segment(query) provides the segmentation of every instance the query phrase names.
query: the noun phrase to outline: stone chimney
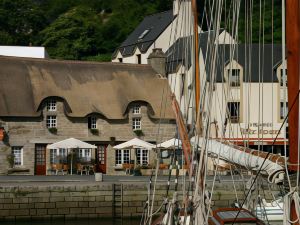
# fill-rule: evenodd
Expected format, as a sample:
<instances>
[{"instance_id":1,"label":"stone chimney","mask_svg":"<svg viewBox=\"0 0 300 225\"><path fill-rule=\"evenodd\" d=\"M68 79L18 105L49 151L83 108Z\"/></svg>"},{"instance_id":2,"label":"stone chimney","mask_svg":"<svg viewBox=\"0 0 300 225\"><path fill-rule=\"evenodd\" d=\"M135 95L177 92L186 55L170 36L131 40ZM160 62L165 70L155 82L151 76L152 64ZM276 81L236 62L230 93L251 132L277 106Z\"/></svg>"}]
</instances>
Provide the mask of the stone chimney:
<instances>
[{"instance_id":1,"label":"stone chimney","mask_svg":"<svg viewBox=\"0 0 300 225\"><path fill-rule=\"evenodd\" d=\"M164 77L166 76L166 56L162 50L161 48L154 48L152 52L149 56L148 59L148 64L159 74Z\"/></svg>"},{"instance_id":2,"label":"stone chimney","mask_svg":"<svg viewBox=\"0 0 300 225\"><path fill-rule=\"evenodd\" d=\"M180 4L179 0L173 0L173 16L175 16L179 14L179 4Z\"/></svg>"}]
</instances>

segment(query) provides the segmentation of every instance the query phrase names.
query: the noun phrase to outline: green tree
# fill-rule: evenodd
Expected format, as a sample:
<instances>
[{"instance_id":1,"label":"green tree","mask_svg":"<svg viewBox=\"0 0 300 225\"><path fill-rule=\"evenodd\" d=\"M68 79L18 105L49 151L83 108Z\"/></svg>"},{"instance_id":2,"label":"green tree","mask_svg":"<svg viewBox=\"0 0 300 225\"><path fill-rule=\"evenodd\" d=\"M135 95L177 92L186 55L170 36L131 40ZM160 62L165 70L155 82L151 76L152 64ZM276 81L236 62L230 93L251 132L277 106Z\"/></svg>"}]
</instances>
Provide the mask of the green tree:
<instances>
[{"instance_id":1,"label":"green tree","mask_svg":"<svg viewBox=\"0 0 300 225\"><path fill-rule=\"evenodd\" d=\"M32 1L28 0L13 0L15 1L7 0L0 0L0 43L4 45L28 45L34 41L37 34L40 30L45 24L45 18L40 10L39 5Z\"/></svg>"},{"instance_id":2,"label":"green tree","mask_svg":"<svg viewBox=\"0 0 300 225\"><path fill-rule=\"evenodd\" d=\"M81 59L87 56L91 55L95 55L98 53L98 49L101 44L102 36L100 27L102 22L100 18L93 9L83 6L78 6L71 9L57 19L39 34L40 41L39 43L47 48L49 55L54 58L67 59Z\"/></svg>"}]
</instances>

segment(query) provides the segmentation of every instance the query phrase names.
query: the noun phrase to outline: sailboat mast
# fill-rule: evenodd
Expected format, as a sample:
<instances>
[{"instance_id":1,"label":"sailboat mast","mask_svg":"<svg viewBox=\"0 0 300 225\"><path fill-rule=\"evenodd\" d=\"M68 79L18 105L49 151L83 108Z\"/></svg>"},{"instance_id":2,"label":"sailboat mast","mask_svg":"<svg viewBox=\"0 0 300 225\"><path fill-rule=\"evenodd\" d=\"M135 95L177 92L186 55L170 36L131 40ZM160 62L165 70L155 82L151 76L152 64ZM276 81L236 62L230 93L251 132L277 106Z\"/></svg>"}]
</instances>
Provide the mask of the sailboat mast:
<instances>
[{"instance_id":1,"label":"sailboat mast","mask_svg":"<svg viewBox=\"0 0 300 225\"><path fill-rule=\"evenodd\" d=\"M299 142L298 138L299 126L299 93L300 87L299 82L300 72L299 68L300 54L300 18L299 9L300 5L299 0L286 0L286 31L287 53L287 67L289 76L288 77L288 105L290 110L288 121L289 119L289 169L291 172L295 172L299 171L299 165L298 150ZM292 200L290 210L291 208L291 220L294 221L297 219L296 207L294 202ZM295 99L297 99L292 109L291 108L293 103ZM300 225L299 220L293 225Z\"/></svg>"},{"instance_id":2,"label":"sailboat mast","mask_svg":"<svg viewBox=\"0 0 300 225\"><path fill-rule=\"evenodd\" d=\"M192 10L194 22L193 24L194 28L194 45L195 51L194 49L195 55L194 59L195 61L195 100L196 112L197 120L199 120L198 115L199 117L199 113L200 107L199 108L200 101L200 86L199 67L199 50L198 52L199 46L198 25L197 3L196 0L192 0Z\"/></svg>"}]
</instances>

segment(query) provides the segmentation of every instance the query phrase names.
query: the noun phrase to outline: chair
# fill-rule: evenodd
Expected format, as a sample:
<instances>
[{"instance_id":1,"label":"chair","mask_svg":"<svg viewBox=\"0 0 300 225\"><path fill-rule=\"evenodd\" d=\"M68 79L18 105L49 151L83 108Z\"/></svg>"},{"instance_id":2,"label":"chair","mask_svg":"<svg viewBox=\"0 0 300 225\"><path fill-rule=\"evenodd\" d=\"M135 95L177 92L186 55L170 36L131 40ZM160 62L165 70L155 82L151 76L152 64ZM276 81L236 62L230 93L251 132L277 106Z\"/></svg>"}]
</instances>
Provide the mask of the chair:
<instances>
[{"instance_id":1,"label":"chair","mask_svg":"<svg viewBox=\"0 0 300 225\"><path fill-rule=\"evenodd\" d=\"M83 172L85 172L87 176L88 173L87 168L83 165L79 163L77 163L76 166L77 170L77 174L80 173L82 175Z\"/></svg>"},{"instance_id":2,"label":"chair","mask_svg":"<svg viewBox=\"0 0 300 225\"><path fill-rule=\"evenodd\" d=\"M56 174L57 176L59 172L63 173L61 174L64 175L63 164L56 164Z\"/></svg>"},{"instance_id":3,"label":"chair","mask_svg":"<svg viewBox=\"0 0 300 225\"><path fill-rule=\"evenodd\" d=\"M64 164L62 169L63 173L63 176L65 171L67 175L68 173L69 168L67 164Z\"/></svg>"}]
</instances>

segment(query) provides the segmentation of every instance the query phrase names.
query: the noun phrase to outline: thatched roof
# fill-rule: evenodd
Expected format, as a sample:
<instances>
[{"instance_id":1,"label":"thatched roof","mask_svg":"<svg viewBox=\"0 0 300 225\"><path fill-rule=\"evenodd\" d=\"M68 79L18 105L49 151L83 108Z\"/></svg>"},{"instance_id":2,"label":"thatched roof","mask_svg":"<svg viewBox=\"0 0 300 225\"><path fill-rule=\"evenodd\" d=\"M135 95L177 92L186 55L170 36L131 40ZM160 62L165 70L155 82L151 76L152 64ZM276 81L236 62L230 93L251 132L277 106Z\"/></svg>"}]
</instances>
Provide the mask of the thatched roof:
<instances>
[{"instance_id":1,"label":"thatched roof","mask_svg":"<svg viewBox=\"0 0 300 225\"><path fill-rule=\"evenodd\" d=\"M153 108L151 118L159 118L161 114L165 118L174 119L169 98L170 92L167 80L159 77L149 65L139 65L115 63L105 63L51 60L47 59L38 59L7 57L0 57L0 116L4 117L9 116L34 117L41 115L40 106L44 99L53 96L62 97L71 109L67 116L76 117L83 117L91 113L99 113L110 119L120 119L126 117L125 113L129 103L136 101L145 101ZM165 102L167 98L167 103L162 103L168 107L161 112L161 102L163 93Z\"/></svg>"}]
</instances>

